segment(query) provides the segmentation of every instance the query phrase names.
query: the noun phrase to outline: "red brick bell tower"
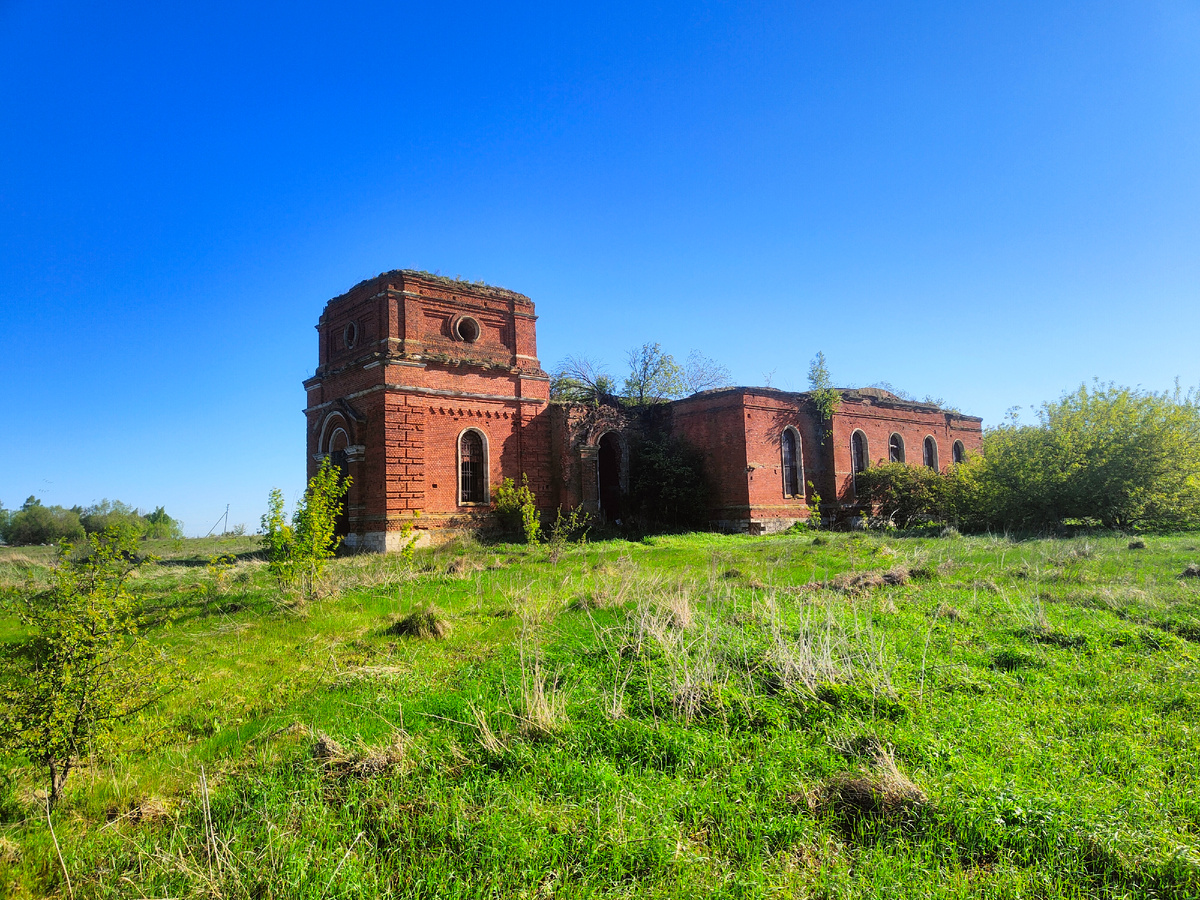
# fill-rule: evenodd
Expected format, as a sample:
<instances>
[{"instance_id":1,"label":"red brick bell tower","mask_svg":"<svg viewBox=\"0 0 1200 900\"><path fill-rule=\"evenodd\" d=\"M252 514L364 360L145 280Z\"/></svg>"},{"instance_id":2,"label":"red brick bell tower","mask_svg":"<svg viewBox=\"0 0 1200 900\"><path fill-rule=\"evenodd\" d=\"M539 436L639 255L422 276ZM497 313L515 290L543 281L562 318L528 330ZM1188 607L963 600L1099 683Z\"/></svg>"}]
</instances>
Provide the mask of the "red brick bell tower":
<instances>
[{"instance_id":1,"label":"red brick bell tower","mask_svg":"<svg viewBox=\"0 0 1200 900\"><path fill-rule=\"evenodd\" d=\"M528 297L509 290L400 269L363 282L328 302L318 324L320 362L313 377L305 381L309 477L330 454L353 479L346 503L346 545L380 552L400 548L402 528L411 523L423 534L431 529L475 527L488 522L491 489L507 476L519 481L524 473L538 498L551 498L549 379L537 360L534 305Z\"/></svg>"}]
</instances>

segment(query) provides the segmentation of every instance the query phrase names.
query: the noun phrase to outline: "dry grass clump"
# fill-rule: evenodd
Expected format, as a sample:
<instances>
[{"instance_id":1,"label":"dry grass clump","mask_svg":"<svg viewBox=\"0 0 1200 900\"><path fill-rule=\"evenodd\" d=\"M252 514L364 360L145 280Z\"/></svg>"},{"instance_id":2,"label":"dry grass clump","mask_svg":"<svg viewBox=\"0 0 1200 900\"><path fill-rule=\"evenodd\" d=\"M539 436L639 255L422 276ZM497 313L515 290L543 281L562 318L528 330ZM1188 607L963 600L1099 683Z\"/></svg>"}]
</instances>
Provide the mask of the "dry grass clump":
<instances>
[{"instance_id":1,"label":"dry grass clump","mask_svg":"<svg viewBox=\"0 0 1200 900\"><path fill-rule=\"evenodd\" d=\"M522 671L521 696L522 702L521 725L526 736L536 739L548 738L560 732L567 722L565 693L560 689L556 679L552 680L542 670L540 660L535 659L529 666L522 653Z\"/></svg>"},{"instance_id":2,"label":"dry grass clump","mask_svg":"<svg viewBox=\"0 0 1200 900\"><path fill-rule=\"evenodd\" d=\"M1147 545L1145 541L1140 539L1136 539L1129 542L1128 547L1129 550L1142 550L1147 548Z\"/></svg>"},{"instance_id":3,"label":"dry grass clump","mask_svg":"<svg viewBox=\"0 0 1200 900\"><path fill-rule=\"evenodd\" d=\"M607 563L596 565L593 570L594 576L588 589L582 592L571 601L570 606L574 609L609 609L622 606L631 599L635 591L641 592L645 589L639 584L636 571L630 567L615 568Z\"/></svg>"},{"instance_id":4,"label":"dry grass clump","mask_svg":"<svg viewBox=\"0 0 1200 900\"><path fill-rule=\"evenodd\" d=\"M767 597L761 605L762 617L769 642L766 654L766 664L782 690L802 690L811 694L822 685L848 680L854 675L849 655L848 636L833 615L832 610L825 609L823 619L813 607L805 607L800 627L793 633L784 627L779 609L773 597Z\"/></svg>"},{"instance_id":5,"label":"dry grass clump","mask_svg":"<svg viewBox=\"0 0 1200 900\"><path fill-rule=\"evenodd\" d=\"M862 572L849 572L839 575L827 582L823 586L851 594L862 593L883 586L902 585L909 582L911 575L910 570L905 566L897 566L887 570L874 570Z\"/></svg>"},{"instance_id":6,"label":"dry grass clump","mask_svg":"<svg viewBox=\"0 0 1200 900\"><path fill-rule=\"evenodd\" d=\"M1188 577L1200 577L1200 565L1194 564L1188 564L1181 574L1181 577L1187 578Z\"/></svg>"},{"instance_id":7,"label":"dry grass clump","mask_svg":"<svg viewBox=\"0 0 1200 900\"><path fill-rule=\"evenodd\" d=\"M959 622L967 620L965 614L957 608L944 602L938 606L935 615L938 618L944 618L954 622Z\"/></svg>"},{"instance_id":8,"label":"dry grass clump","mask_svg":"<svg viewBox=\"0 0 1200 900\"><path fill-rule=\"evenodd\" d=\"M312 754L331 774L364 778L380 775L401 767L407 759L405 736L397 732L391 744L379 746L360 745L351 751L325 733L320 733L312 749Z\"/></svg>"},{"instance_id":9,"label":"dry grass clump","mask_svg":"<svg viewBox=\"0 0 1200 900\"><path fill-rule=\"evenodd\" d=\"M872 754L871 767L857 774L843 774L829 779L822 787L819 797L821 805L840 817L850 820L869 818L889 820L900 820L910 817L928 804L928 798L920 788L899 770L889 748L884 748L877 740L868 748Z\"/></svg>"},{"instance_id":10,"label":"dry grass clump","mask_svg":"<svg viewBox=\"0 0 1200 900\"><path fill-rule=\"evenodd\" d=\"M19 863L21 859L21 850L20 845L6 837L0 837L0 863L4 863L10 865L15 865Z\"/></svg>"},{"instance_id":11,"label":"dry grass clump","mask_svg":"<svg viewBox=\"0 0 1200 900\"><path fill-rule=\"evenodd\" d=\"M667 592L659 598L659 606L667 616L671 626L677 629L685 630L691 627L695 620L695 610L690 591L685 586L681 585L674 590Z\"/></svg>"},{"instance_id":12,"label":"dry grass clump","mask_svg":"<svg viewBox=\"0 0 1200 900\"><path fill-rule=\"evenodd\" d=\"M475 721L475 727L478 734L480 744L487 751L495 755L499 755L507 751L508 747L488 722L485 713L472 703L468 702L468 706Z\"/></svg>"},{"instance_id":13,"label":"dry grass clump","mask_svg":"<svg viewBox=\"0 0 1200 900\"><path fill-rule=\"evenodd\" d=\"M388 627L385 633L396 636L424 639L430 638L441 639L449 635L451 628L450 622L444 613L436 606L424 606L411 612Z\"/></svg>"},{"instance_id":14,"label":"dry grass clump","mask_svg":"<svg viewBox=\"0 0 1200 900\"><path fill-rule=\"evenodd\" d=\"M459 556L452 560L446 567L445 571L447 575L455 576L464 578L474 573L485 569L485 565L476 559L464 556Z\"/></svg>"}]
</instances>

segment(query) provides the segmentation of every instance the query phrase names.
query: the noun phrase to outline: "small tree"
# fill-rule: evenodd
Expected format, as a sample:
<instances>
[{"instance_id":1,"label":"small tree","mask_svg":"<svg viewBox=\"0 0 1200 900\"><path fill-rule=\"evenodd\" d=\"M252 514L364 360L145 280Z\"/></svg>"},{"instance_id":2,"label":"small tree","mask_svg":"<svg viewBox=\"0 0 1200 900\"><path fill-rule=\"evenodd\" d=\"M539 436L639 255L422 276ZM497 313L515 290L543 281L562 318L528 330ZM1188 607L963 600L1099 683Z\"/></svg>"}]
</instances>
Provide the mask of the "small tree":
<instances>
[{"instance_id":1,"label":"small tree","mask_svg":"<svg viewBox=\"0 0 1200 900\"><path fill-rule=\"evenodd\" d=\"M159 539L174 538L178 539L183 537L182 523L166 513L164 507L160 506L143 517L145 525L144 537Z\"/></svg>"},{"instance_id":2,"label":"small tree","mask_svg":"<svg viewBox=\"0 0 1200 900\"><path fill-rule=\"evenodd\" d=\"M671 355L663 352L659 344L649 342L629 352L628 359L630 370L623 387L623 396L632 405L643 406L677 398L684 394L683 371Z\"/></svg>"},{"instance_id":3,"label":"small tree","mask_svg":"<svg viewBox=\"0 0 1200 900\"><path fill-rule=\"evenodd\" d=\"M16 598L16 613L30 633L5 662L0 708L0 745L44 767L48 778L49 802L52 807L61 797L66 778L86 751L104 747L119 722L133 716L166 694L173 685L174 665L141 634L147 623L127 587L128 577L148 559L137 557L137 530L117 524L87 537L85 552L77 557L71 544L61 543L50 591Z\"/></svg>"},{"instance_id":4,"label":"small tree","mask_svg":"<svg viewBox=\"0 0 1200 900\"><path fill-rule=\"evenodd\" d=\"M682 381L685 392L691 394L706 390L731 386L732 381L729 369L722 364L705 356L697 350L693 350L689 355L682 371Z\"/></svg>"},{"instance_id":5,"label":"small tree","mask_svg":"<svg viewBox=\"0 0 1200 900\"><path fill-rule=\"evenodd\" d=\"M271 489L268 500L268 512L261 518L263 548L267 557L269 570L283 588L290 587L297 579L301 579L306 594L311 597L315 592L326 560L332 557L341 541L336 532L337 521L343 510L342 502L351 480L342 476L339 468L327 457L309 483L304 496L293 513L290 526L285 518L283 494L279 489Z\"/></svg>"},{"instance_id":6,"label":"small tree","mask_svg":"<svg viewBox=\"0 0 1200 900\"><path fill-rule=\"evenodd\" d=\"M811 362L808 377L810 397L820 416L827 434L831 433L833 416L840 405L841 395L834 386L823 352L818 352Z\"/></svg>"},{"instance_id":7,"label":"small tree","mask_svg":"<svg viewBox=\"0 0 1200 900\"><path fill-rule=\"evenodd\" d=\"M551 376L551 399L566 402L581 402L596 405L603 399L615 394L615 383L602 364L586 356L569 356L558 364Z\"/></svg>"}]
</instances>

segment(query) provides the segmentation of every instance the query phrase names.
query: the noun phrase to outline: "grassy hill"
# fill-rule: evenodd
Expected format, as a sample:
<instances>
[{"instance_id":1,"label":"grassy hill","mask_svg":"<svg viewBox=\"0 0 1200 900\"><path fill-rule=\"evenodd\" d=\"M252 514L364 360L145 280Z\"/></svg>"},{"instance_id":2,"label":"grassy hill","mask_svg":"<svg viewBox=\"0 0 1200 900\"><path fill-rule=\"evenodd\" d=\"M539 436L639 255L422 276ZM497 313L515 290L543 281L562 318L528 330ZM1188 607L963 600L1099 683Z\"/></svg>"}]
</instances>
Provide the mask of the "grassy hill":
<instances>
[{"instance_id":1,"label":"grassy hill","mask_svg":"<svg viewBox=\"0 0 1200 900\"><path fill-rule=\"evenodd\" d=\"M53 819L62 862L47 824L38 773L17 759L0 760L0 884L11 897L773 897L1194 897L1200 895L1200 580L1182 573L1200 558L1200 534L1152 537L1138 550L1121 536L1015 542L1000 538L806 534L759 538L699 535L595 543L565 551L467 544L419 552L411 568L397 557L353 556L332 562L326 597L304 603L273 588L249 538L164 543L133 584L159 620L153 638L183 663L186 686L123 729L119 751L95 755L73 778ZM49 550L0 548L0 589L29 590L45 582ZM0 640L20 640L14 621L5 620Z\"/></svg>"}]
</instances>

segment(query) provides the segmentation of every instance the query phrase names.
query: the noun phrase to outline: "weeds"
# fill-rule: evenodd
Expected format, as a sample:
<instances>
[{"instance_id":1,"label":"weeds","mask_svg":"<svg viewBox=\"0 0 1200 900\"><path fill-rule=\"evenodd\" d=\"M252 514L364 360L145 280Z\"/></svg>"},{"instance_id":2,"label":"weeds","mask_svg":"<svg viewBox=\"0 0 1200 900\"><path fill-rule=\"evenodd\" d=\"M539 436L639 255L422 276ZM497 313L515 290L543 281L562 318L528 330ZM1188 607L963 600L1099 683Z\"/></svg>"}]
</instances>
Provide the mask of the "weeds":
<instances>
[{"instance_id":1,"label":"weeds","mask_svg":"<svg viewBox=\"0 0 1200 900\"><path fill-rule=\"evenodd\" d=\"M1195 897L1200 894L1195 827L1200 778L1195 766L1196 646L1179 635L1200 621L1200 594L1179 573L1196 559L1197 537L1158 535L1142 553L1128 553L1126 535L1070 540L866 534L768 537L660 536L647 543L601 542L573 548L553 561L545 550L472 543L416 551L411 567L396 557L349 556L329 562L330 600L284 613L263 563L246 560L251 544L196 542L130 582L156 619L147 635L188 661L190 690L123 726L112 749L91 755L53 820L75 896L335 897L628 895L867 896L987 895ZM14 896L67 896L68 888L27 766L0 759L0 884ZM239 556L225 589L237 594L238 609L205 601L206 561L231 551ZM455 626L439 639L397 639L390 626L422 610ZM11 566L0 547L0 577L43 577L37 550ZM18 648L21 632L0 618L0 636ZM904 566L909 580L882 577Z\"/></svg>"}]
</instances>

